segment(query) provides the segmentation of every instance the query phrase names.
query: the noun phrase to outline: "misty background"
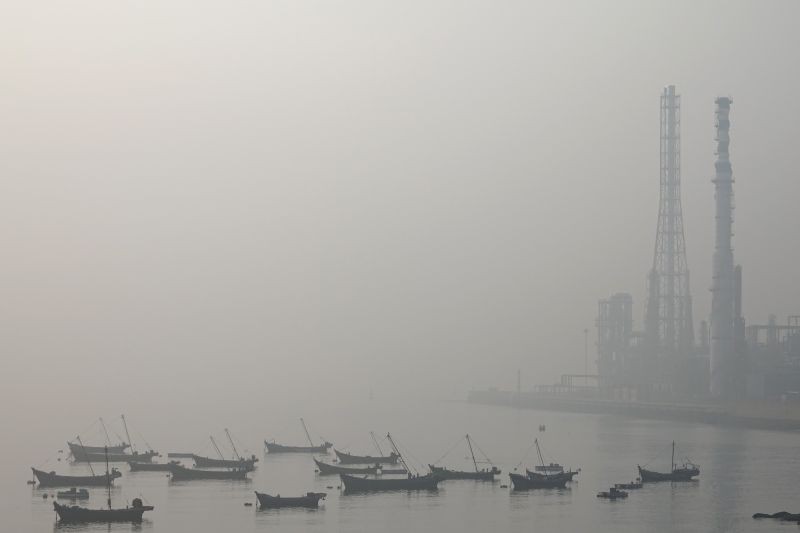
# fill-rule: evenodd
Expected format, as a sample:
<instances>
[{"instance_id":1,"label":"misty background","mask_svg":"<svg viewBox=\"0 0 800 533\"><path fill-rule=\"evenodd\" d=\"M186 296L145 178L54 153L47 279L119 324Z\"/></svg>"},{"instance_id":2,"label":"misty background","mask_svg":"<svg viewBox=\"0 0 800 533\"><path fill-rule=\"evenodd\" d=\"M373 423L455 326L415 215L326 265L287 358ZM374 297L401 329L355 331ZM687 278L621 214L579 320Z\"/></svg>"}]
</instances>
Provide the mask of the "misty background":
<instances>
[{"instance_id":1,"label":"misty background","mask_svg":"<svg viewBox=\"0 0 800 533\"><path fill-rule=\"evenodd\" d=\"M695 321L708 317L713 227L714 96L733 96L731 157L736 181L735 254L744 269L744 313L751 323L798 313L798 182L796 152L800 78L793 56L800 46L797 2L455 2L205 2L45 2L13 0L0 6L0 344L0 413L27 421L67 406L95 406L83 419L155 405L255 405L322 397L400 396L407 391L460 400L472 386L511 386L520 367L525 384L554 382L562 372L583 372L583 328L589 328L592 362L597 300L619 290L633 293L638 328L644 312L645 276L652 263L658 198L660 89L674 83L682 97L683 204Z\"/></svg>"}]
</instances>

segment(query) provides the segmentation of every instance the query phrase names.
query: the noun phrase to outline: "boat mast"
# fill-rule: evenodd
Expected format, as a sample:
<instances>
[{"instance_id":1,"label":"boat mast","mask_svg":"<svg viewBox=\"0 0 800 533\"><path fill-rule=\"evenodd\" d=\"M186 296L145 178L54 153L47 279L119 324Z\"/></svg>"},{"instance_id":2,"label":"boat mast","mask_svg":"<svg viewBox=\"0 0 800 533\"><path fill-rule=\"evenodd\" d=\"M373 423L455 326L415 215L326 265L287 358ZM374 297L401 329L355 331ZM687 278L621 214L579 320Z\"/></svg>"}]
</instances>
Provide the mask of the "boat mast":
<instances>
[{"instance_id":1,"label":"boat mast","mask_svg":"<svg viewBox=\"0 0 800 533\"><path fill-rule=\"evenodd\" d=\"M81 446L81 448L89 466L92 476L96 475L94 471L92 466L90 457L88 453L87 453L80 437L81 436L77 436L76 438Z\"/></svg>"},{"instance_id":2,"label":"boat mast","mask_svg":"<svg viewBox=\"0 0 800 533\"><path fill-rule=\"evenodd\" d=\"M210 439L213 446L217 452L221 459L225 459L223 455L217 445L213 437L214 436L210 436Z\"/></svg>"},{"instance_id":3,"label":"boat mast","mask_svg":"<svg viewBox=\"0 0 800 533\"><path fill-rule=\"evenodd\" d=\"M128 441L129 446L131 447L131 451L136 454L136 451L134 447L131 439L129 433L126 421L124 414L122 414L121 417Z\"/></svg>"},{"instance_id":4,"label":"boat mast","mask_svg":"<svg viewBox=\"0 0 800 533\"><path fill-rule=\"evenodd\" d=\"M311 447L314 447L314 444L311 438L306 425L303 419L304 418L300 418L301 423L307 438Z\"/></svg>"},{"instance_id":5,"label":"boat mast","mask_svg":"<svg viewBox=\"0 0 800 533\"><path fill-rule=\"evenodd\" d=\"M109 435L107 431L107 429L104 423L104 421L102 417L100 417L99 420L104 431L106 438L107 444L110 444L110 440Z\"/></svg>"},{"instance_id":6,"label":"boat mast","mask_svg":"<svg viewBox=\"0 0 800 533\"><path fill-rule=\"evenodd\" d=\"M231 444L236 458L238 458L240 461L244 459L239 455L239 454L236 448L229 431L228 428L225 428L225 432Z\"/></svg>"},{"instance_id":7,"label":"boat mast","mask_svg":"<svg viewBox=\"0 0 800 533\"><path fill-rule=\"evenodd\" d=\"M672 444L672 451L671 468L673 472L675 469L675 463L674 459L675 451L675 442L673 439Z\"/></svg>"},{"instance_id":8,"label":"boat mast","mask_svg":"<svg viewBox=\"0 0 800 533\"><path fill-rule=\"evenodd\" d=\"M541 464L544 469L545 466L543 458L538 441L538 437L536 440L535 438L535 444L537 449L537 453Z\"/></svg>"},{"instance_id":9,"label":"boat mast","mask_svg":"<svg viewBox=\"0 0 800 533\"><path fill-rule=\"evenodd\" d=\"M108 509L111 510L111 479L109 471L108 445L104 447L105 454L106 470L107 492L107 499Z\"/></svg>"},{"instance_id":10,"label":"boat mast","mask_svg":"<svg viewBox=\"0 0 800 533\"><path fill-rule=\"evenodd\" d=\"M392 448L397 455L399 460L407 472L411 472L412 471L409 467L392 438L388 431L386 437L392 447Z\"/></svg>"},{"instance_id":11,"label":"boat mast","mask_svg":"<svg viewBox=\"0 0 800 533\"><path fill-rule=\"evenodd\" d=\"M477 463L474 454L469 435L467 433L466 438L466 440L470 451L475 469L476 473L477 472L479 471Z\"/></svg>"},{"instance_id":12,"label":"boat mast","mask_svg":"<svg viewBox=\"0 0 800 533\"><path fill-rule=\"evenodd\" d=\"M370 435L375 445L380 457L384 456L382 451L376 438L374 434L374 432L370 431Z\"/></svg>"}]
</instances>

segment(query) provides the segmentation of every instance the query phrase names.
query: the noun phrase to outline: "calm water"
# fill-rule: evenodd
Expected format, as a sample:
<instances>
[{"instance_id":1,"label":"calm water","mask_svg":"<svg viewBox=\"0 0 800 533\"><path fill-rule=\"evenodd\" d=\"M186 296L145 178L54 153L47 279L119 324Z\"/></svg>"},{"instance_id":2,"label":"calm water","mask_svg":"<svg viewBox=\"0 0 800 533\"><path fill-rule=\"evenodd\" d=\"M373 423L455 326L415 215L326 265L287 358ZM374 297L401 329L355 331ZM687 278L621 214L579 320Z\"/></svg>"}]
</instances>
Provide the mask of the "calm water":
<instances>
[{"instance_id":1,"label":"calm water","mask_svg":"<svg viewBox=\"0 0 800 533\"><path fill-rule=\"evenodd\" d=\"M213 424L199 414L145 421L148 440L161 451L196 451L212 455L206 439L210 431L223 441L222 427L228 425L247 448L262 459L250 482L206 481L171 483L164 473L130 473L126 464L112 494L116 505L141 495L156 508L142 525L57 526L51 500L42 498L43 491L26 486L30 464L64 473L82 471L86 468L43 458L64 447L65 436L47 427L37 427L19 436L8 432L2 461L2 507L6 531L139 531L215 533L221 531L336 531L361 532L442 531L446 532L531 531L749 531L796 530L796 525L751 520L752 512L800 511L800 502L795 498L800 434L723 428L695 424L636 420L610 416L569 414L477 406L456 402L405 403L375 400L347 407L330 403L302 413L312 426L312 431L355 453L373 452L368 430L383 434L390 429L412 461L434 462L467 431L503 471L499 482L447 481L435 493L340 494L337 477L318 477L310 455L264 455L261 443L268 436L292 444L303 444L303 434L291 408L274 406L271 416L255 410L225 416L213 414ZM569 489L513 493L499 485L508 483L507 472L521 462L535 435L540 437L547 459L583 470ZM668 444L675 437L681 457L688 456L702 468L698 483L648 485L621 502L598 500L594 494L614 483L636 478L635 464L651 462L653 469L668 469ZM329 493L321 509L260 511L243 503L255 501L253 490L294 496L311 490ZM467 467L470 461L463 443L442 463L455 467ZM91 488L90 506L102 506L105 491ZM95 414L77 413L71 419L89 423ZM522 467L535 465L535 451L529 451ZM536 431L538 424L546 424L546 433Z\"/></svg>"}]
</instances>

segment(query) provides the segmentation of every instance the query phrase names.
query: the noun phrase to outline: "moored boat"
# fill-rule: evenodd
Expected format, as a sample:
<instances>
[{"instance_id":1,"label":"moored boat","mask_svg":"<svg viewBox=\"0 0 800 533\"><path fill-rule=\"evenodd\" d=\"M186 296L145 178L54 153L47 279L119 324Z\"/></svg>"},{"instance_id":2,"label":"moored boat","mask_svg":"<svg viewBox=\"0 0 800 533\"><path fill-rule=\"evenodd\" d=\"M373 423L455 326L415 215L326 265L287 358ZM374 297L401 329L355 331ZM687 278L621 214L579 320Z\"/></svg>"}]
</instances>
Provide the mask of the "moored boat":
<instances>
[{"instance_id":1,"label":"moored boat","mask_svg":"<svg viewBox=\"0 0 800 533\"><path fill-rule=\"evenodd\" d=\"M491 469L479 469L473 448L472 441L468 433L464 438L468 446L475 471L464 471L456 470L430 464L428 465L431 473L435 475L441 480L470 480L493 481L495 476L502 472L492 464ZM487 456L485 461L491 463Z\"/></svg>"},{"instance_id":2,"label":"moored boat","mask_svg":"<svg viewBox=\"0 0 800 533\"><path fill-rule=\"evenodd\" d=\"M264 443L268 453L318 453L327 454L329 449L333 446L332 443L326 441L319 445L315 445L311 438L303 418L299 418L310 446L288 446L265 440Z\"/></svg>"},{"instance_id":3,"label":"moored boat","mask_svg":"<svg viewBox=\"0 0 800 533\"><path fill-rule=\"evenodd\" d=\"M398 455L393 452L388 456L360 456L351 454L334 449L334 451L339 460L343 464L374 464L378 463L383 464L396 464L398 461Z\"/></svg>"},{"instance_id":4,"label":"moored boat","mask_svg":"<svg viewBox=\"0 0 800 533\"><path fill-rule=\"evenodd\" d=\"M598 498L614 500L619 499L623 499L628 497L628 493L616 487L612 487L607 491L598 492L597 496Z\"/></svg>"},{"instance_id":5,"label":"moored boat","mask_svg":"<svg viewBox=\"0 0 800 533\"><path fill-rule=\"evenodd\" d=\"M493 481L495 476L502 472L498 468L494 467L477 471L465 471L453 470L443 467L438 467L433 465L429 465L432 474L436 475L441 480L472 480Z\"/></svg>"},{"instance_id":6,"label":"moored boat","mask_svg":"<svg viewBox=\"0 0 800 533\"><path fill-rule=\"evenodd\" d=\"M639 480L634 481L627 483L618 483L614 485L616 489L627 490L634 490L643 488L643 483Z\"/></svg>"},{"instance_id":7,"label":"moored boat","mask_svg":"<svg viewBox=\"0 0 800 533\"><path fill-rule=\"evenodd\" d=\"M322 493L308 492L306 495L298 497L283 497L279 495L274 496L256 491L255 493L261 509L271 509L293 507L317 508L321 499L325 499L327 493Z\"/></svg>"},{"instance_id":8,"label":"moored boat","mask_svg":"<svg viewBox=\"0 0 800 533\"><path fill-rule=\"evenodd\" d=\"M135 498L132 503L132 506L118 509L90 509L77 506L68 506L53 502L55 511L58 515L61 522L70 523L99 522L141 522L143 517L144 512L153 510L154 506L144 506L140 498Z\"/></svg>"},{"instance_id":9,"label":"moored boat","mask_svg":"<svg viewBox=\"0 0 800 533\"><path fill-rule=\"evenodd\" d=\"M579 471L564 471L557 473L546 474L538 472L533 471L526 469L526 475L530 478L534 479L543 478L565 477L568 481L572 481L573 477L579 473Z\"/></svg>"},{"instance_id":10,"label":"moored boat","mask_svg":"<svg viewBox=\"0 0 800 533\"><path fill-rule=\"evenodd\" d=\"M439 479L436 475L430 474L419 476L412 476L396 478L372 478L355 476L347 474L340 474L340 478L344 486L345 492L364 492L387 491L416 490L437 490Z\"/></svg>"},{"instance_id":11,"label":"moored boat","mask_svg":"<svg viewBox=\"0 0 800 533\"><path fill-rule=\"evenodd\" d=\"M156 471L160 472L169 471L170 464L173 463L178 464L177 462L171 461L170 463L134 462L128 462L131 472L145 471Z\"/></svg>"},{"instance_id":12,"label":"moored boat","mask_svg":"<svg viewBox=\"0 0 800 533\"><path fill-rule=\"evenodd\" d=\"M154 458L159 456L158 452L152 450L147 452L119 453L108 453L108 462L150 462ZM101 462L107 459L104 453L85 452L81 450L73 451L73 459L77 462Z\"/></svg>"},{"instance_id":13,"label":"moored boat","mask_svg":"<svg viewBox=\"0 0 800 533\"><path fill-rule=\"evenodd\" d=\"M169 463L169 469L172 480L176 481L199 480L250 480L247 477L248 471L244 469L214 470L194 469L187 468L179 464Z\"/></svg>"},{"instance_id":14,"label":"moored boat","mask_svg":"<svg viewBox=\"0 0 800 533\"><path fill-rule=\"evenodd\" d=\"M116 468L112 469L110 473L106 474L83 476L72 476L56 474L54 471L46 472L32 468L33 474L37 478L40 487L74 487L105 486L109 482L113 483L114 479L121 477L121 473Z\"/></svg>"},{"instance_id":15,"label":"moored boat","mask_svg":"<svg viewBox=\"0 0 800 533\"><path fill-rule=\"evenodd\" d=\"M637 465L641 481L644 482L683 481L693 481L693 478L699 475L700 471L698 466L688 461L679 467L675 462L675 443L673 440L672 445L672 452L671 471L666 473L648 470Z\"/></svg>"},{"instance_id":16,"label":"moored boat","mask_svg":"<svg viewBox=\"0 0 800 533\"><path fill-rule=\"evenodd\" d=\"M58 491L56 494L58 499L68 499L72 500L83 499L88 499L90 495L88 490L84 488L78 489L73 487L66 491Z\"/></svg>"},{"instance_id":17,"label":"moored boat","mask_svg":"<svg viewBox=\"0 0 800 533\"><path fill-rule=\"evenodd\" d=\"M192 458L196 466L200 468L243 468L252 471L255 467L255 463L259 461L253 454L250 458L234 459L220 459L200 456L192 454Z\"/></svg>"},{"instance_id":18,"label":"moored boat","mask_svg":"<svg viewBox=\"0 0 800 533\"><path fill-rule=\"evenodd\" d=\"M544 488L565 488L568 480L564 475L555 476L545 476L532 478L528 476L514 473L509 473L509 475L512 485L513 490L519 491L524 490Z\"/></svg>"},{"instance_id":19,"label":"moored boat","mask_svg":"<svg viewBox=\"0 0 800 533\"><path fill-rule=\"evenodd\" d=\"M320 461L315 458L313 459L319 471L319 475L335 475L342 474L361 475L365 474L370 475L376 475L381 469L381 465L377 464L369 467L345 467L331 464Z\"/></svg>"},{"instance_id":20,"label":"moored boat","mask_svg":"<svg viewBox=\"0 0 800 533\"><path fill-rule=\"evenodd\" d=\"M77 453L90 453L104 455L106 446L83 446L79 443L67 442L70 451L74 456ZM125 453L125 450L131 446L126 443L119 443L121 444L107 446L109 454L120 454Z\"/></svg>"}]
</instances>

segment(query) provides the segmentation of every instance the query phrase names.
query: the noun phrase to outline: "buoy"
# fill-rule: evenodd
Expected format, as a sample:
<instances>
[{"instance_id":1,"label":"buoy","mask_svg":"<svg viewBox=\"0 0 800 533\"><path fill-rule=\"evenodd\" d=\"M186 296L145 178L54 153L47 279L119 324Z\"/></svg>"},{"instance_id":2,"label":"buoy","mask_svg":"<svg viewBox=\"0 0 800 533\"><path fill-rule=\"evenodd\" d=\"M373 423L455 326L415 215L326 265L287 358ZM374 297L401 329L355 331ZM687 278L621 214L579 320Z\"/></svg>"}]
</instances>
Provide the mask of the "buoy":
<instances>
[{"instance_id":1,"label":"buoy","mask_svg":"<svg viewBox=\"0 0 800 533\"><path fill-rule=\"evenodd\" d=\"M244 506L249 507L253 505L252 502L246 502L245 501Z\"/></svg>"},{"instance_id":2,"label":"buoy","mask_svg":"<svg viewBox=\"0 0 800 533\"><path fill-rule=\"evenodd\" d=\"M315 473L318 473L320 471L317 469L315 469Z\"/></svg>"},{"instance_id":3,"label":"buoy","mask_svg":"<svg viewBox=\"0 0 800 533\"><path fill-rule=\"evenodd\" d=\"M42 495L43 499L47 499L48 497L49 496L45 493Z\"/></svg>"},{"instance_id":4,"label":"buoy","mask_svg":"<svg viewBox=\"0 0 800 533\"><path fill-rule=\"evenodd\" d=\"M501 483L500 488L508 488L508 485L504 484L502 484Z\"/></svg>"},{"instance_id":5,"label":"buoy","mask_svg":"<svg viewBox=\"0 0 800 533\"><path fill-rule=\"evenodd\" d=\"M333 489L333 486L328 486L325 488L329 489Z\"/></svg>"}]
</instances>

